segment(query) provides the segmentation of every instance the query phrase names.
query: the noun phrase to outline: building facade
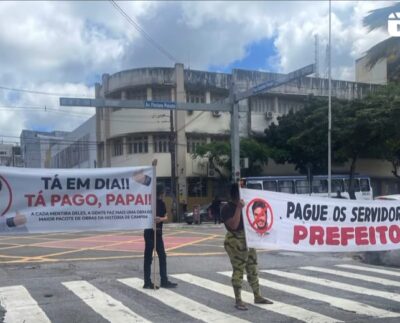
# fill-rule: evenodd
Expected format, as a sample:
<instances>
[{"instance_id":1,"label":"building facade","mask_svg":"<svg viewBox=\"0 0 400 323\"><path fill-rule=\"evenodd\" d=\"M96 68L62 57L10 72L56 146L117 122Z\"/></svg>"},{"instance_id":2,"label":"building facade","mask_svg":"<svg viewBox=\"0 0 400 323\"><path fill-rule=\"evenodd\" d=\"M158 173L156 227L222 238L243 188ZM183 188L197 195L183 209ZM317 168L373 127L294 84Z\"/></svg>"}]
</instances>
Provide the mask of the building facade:
<instances>
[{"instance_id":1,"label":"building facade","mask_svg":"<svg viewBox=\"0 0 400 323\"><path fill-rule=\"evenodd\" d=\"M55 143L50 147L50 152L51 158L49 168L97 168L97 154L96 131L96 118L93 116L77 128L64 136L62 140Z\"/></svg>"},{"instance_id":2,"label":"building facade","mask_svg":"<svg viewBox=\"0 0 400 323\"><path fill-rule=\"evenodd\" d=\"M10 144L6 144L2 143L1 145L0 143L0 166L22 167L23 167L23 163L21 153L21 147Z\"/></svg>"},{"instance_id":3,"label":"building facade","mask_svg":"<svg viewBox=\"0 0 400 323\"><path fill-rule=\"evenodd\" d=\"M142 68L122 71L112 75L103 74L101 84L96 84L96 98L102 98L205 103L214 102L228 98L232 86L234 92L244 91L261 83L279 78L281 74L246 70L233 70L231 74L189 70L184 68L182 64L176 64L175 68ZM171 168L171 159L169 146L171 129L170 110L120 109L96 108L96 123L98 147L98 167L114 167L144 165L150 165L153 158L158 158L157 176L170 190ZM179 202L190 206L206 203L215 195L221 194L217 173L210 168L206 161L193 158L193 153L199 144L220 140L230 140L230 113L224 112L186 111L173 111L172 116L173 126L177 138L175 146L176 167L175 172L177 176ZM263 135L265 128L277 121L278 116L302 109L307 95L328 96L328 79L304 77L278 87L264 94L260 94L240 102L239 109L239 131L241 137ZM361 98L376 87L370 84L332 80L332 95L344 99ZM389 163L378 161L362 161L357 171L374 177L378 180L392 179ZM277 165L270 161L265 170L266 175L288 175L296 173L292 165ZM333 165L333 172L348 172L348 165Z\"/></svg>"},{"instance_id":4,"label":"building facade","mask_svg":"<svg viewBox=\"0 0 400 323\"><path fill-rule=\"evenodd\" d=\"M68 135L68 132L58 131L47 132L39 131L27 130L23 130L20 135L21 149L24 167L31 168L48 168L50 164L50 147L59 141L63 140L64 136Z\"/></svg>"},{"instance_id":5,"label":"building facade","mask_svg":"<svg viewBox=\"0 0 400 323\"><path fill-rule=\"evenodd\" d=\"M365 56L356 60L356 82L360 82L374 84L388 84L388 63L386 58L383 59L377 62L375 66L371 68L367 67L367 57Z\"/></svg>"}]
</instances>

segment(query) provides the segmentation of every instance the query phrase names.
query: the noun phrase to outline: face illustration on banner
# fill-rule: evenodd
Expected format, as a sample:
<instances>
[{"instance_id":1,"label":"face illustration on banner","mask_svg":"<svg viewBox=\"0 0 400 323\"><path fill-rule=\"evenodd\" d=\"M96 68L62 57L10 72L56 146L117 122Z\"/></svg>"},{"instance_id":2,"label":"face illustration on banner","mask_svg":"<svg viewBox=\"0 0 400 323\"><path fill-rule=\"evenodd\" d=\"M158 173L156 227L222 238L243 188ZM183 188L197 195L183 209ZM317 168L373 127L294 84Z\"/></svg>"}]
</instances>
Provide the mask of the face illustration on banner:
<instances>
[{"instance_id":1,"label":"face illustration on banner","mask_svg":"<svg viewBox=\"0 0 400 323\"><path fill-rule=\"evenodd\" d=\"M12 202L12 193L10 185L4 177L0 175L0 216L4 216L9 210L11 206Z\"/></svg>"},{"instance_id":2,"label":"face illustration on banner","mask_svg":"<svg viewBox=\"0 0 400 323\"><path fill-rule=\"evenodd\" d=\"M261 235L267 234L272 227L273 221L273 214L272 209L268 202L262 199L257 198L252 200L248 205L246 211L247 219L253 230L257 233Z\"/></svg>"}]
</instances>

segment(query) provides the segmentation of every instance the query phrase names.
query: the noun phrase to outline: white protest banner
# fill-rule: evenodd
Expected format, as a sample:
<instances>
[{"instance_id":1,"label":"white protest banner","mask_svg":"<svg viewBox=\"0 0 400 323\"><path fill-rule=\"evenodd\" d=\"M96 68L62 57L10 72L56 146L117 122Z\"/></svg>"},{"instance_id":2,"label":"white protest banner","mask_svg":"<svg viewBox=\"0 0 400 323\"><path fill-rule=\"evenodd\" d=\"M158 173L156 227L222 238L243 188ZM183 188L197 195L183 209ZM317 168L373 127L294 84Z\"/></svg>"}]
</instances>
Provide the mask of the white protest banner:
<instances>
[{"instance_id":1,"label":"white protest banner","mask_svg":"<svg viewBox=\"0 0 400 323\"><path fill-rule=\"evenodd\" d=\"M143 229L152 227L152 210L155 206L156 198L152 199L152 193L155 185L154 170L150 165L145 167L115 168L83 169L35 169L0 167L0 233L29 232L74 231L98 231L128 229Z\"/></svg>"},{"instance_id":2,"label":"white protest banner","mask_svg":"<svg viewBox=\"0 0 400 323\"><path fill-rule=\"evenodd\" d=\"M378 251L396 249L400 248L400 203L395 201L381 201L351 200L289 194L249 189L241 189L239 194L246 204L243 210L243 219L248 247L268 249L277 249L308 252L349 252Z\"/></svg>"}]
</instances>

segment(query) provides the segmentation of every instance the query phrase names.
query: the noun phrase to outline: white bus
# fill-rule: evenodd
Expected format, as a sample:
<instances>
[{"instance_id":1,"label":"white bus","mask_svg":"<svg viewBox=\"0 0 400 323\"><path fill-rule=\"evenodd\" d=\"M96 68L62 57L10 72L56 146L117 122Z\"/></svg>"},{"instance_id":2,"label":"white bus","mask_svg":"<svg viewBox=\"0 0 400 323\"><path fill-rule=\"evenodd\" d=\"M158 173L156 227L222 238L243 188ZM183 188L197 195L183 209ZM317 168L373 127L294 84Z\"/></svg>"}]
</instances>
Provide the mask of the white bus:
<instances>
[{"instance_id":1,"label":"white bus","mask_svg":"<svg viewBox=\"0 0 400 323\"><path fill-rule=\"evenodd\" d=\"M328 196L328 175L313 175L311 184L307 177L308 176L303 176L271 176L253 177L241 178L241 186L248 188L262 190L295 194L307 194L317 196ZM353 183L356 199L365 200L373 200L373 192L370 179L368 176L355 175L353 179ZM349 199L349 195L348 191L349 185L349 175L332 175L331 178L331 197L340 197Z\"/></svg>"}]
</instances>

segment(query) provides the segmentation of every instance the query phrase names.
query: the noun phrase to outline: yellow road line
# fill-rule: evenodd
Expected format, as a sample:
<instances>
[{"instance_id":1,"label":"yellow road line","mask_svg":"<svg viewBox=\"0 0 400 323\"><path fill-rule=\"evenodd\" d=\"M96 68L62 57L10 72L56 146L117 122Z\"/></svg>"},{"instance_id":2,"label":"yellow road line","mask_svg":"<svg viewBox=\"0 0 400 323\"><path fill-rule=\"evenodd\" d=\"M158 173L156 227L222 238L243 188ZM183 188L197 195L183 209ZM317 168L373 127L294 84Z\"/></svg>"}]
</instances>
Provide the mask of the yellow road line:
<instances>
[{"instance_id":1,"label":"yellow road line","mask_svg":"<svg viewBox=\"0 0 400 323\"><path fill-rule=\"evenodd\" d=\"M166 249L166 251L169 251L181 248L198 243L204 241L210 240L214 238L214 236L212 236L210 237L204 238L190 242L183 244L181 244L181 245Z\"/></svg>"}]
</instances>

